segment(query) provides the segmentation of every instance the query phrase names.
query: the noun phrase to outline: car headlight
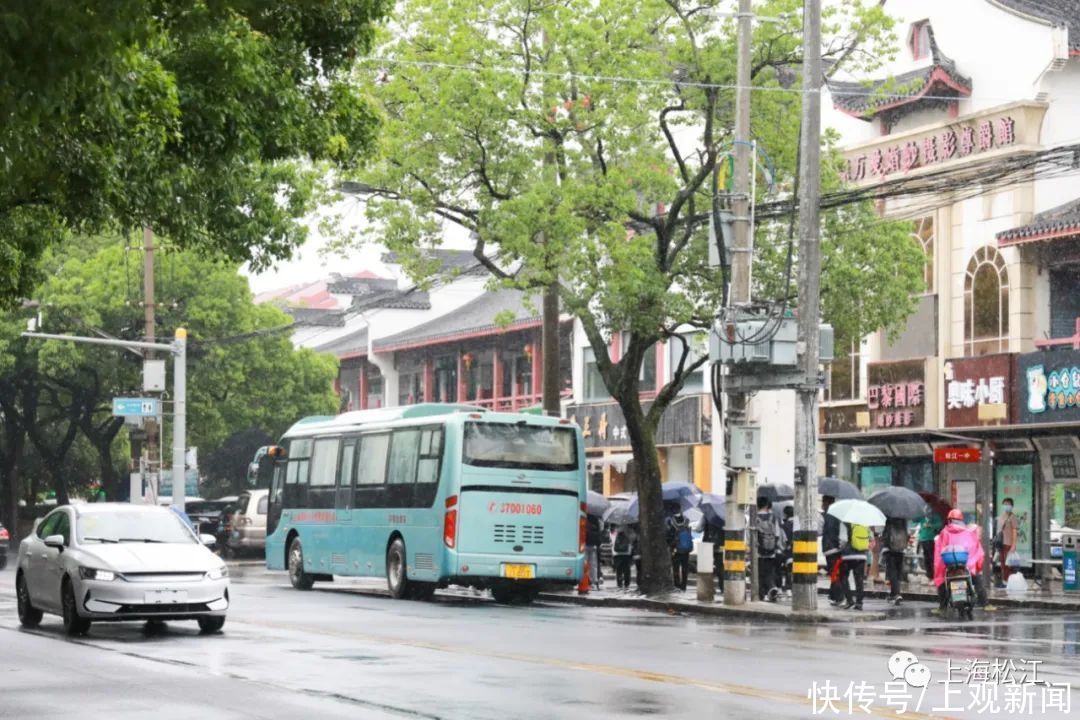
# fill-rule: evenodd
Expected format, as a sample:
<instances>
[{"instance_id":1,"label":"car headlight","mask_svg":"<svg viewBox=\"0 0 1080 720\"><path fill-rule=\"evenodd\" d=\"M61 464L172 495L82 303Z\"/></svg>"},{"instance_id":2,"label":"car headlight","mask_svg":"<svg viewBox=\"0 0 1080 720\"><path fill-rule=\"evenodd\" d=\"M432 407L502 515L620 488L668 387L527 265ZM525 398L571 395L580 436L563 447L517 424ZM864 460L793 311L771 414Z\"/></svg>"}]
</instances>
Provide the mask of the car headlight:
<instances>
[{"instance_id":1,"label":"car headlight","mask_svg":"<svg viewBox=\"0 0 1080 720\"><path fill-rule=\"evenodd\" d=\"M113 571L84 567L80 567L79 570L80 577L83 579L109 582L116 579L116 575Z\"/></svg>"},{"instance_id":2,"label":"car headlight","mask_svg":"<svg viewBox=\"0 0 1080 720\"><path fill-rule=\"evenodd\" d=\"M206 572L207 579L212 580L218 580L228 576L228 568L224 565Z\"/></svg>"}]
</instances>

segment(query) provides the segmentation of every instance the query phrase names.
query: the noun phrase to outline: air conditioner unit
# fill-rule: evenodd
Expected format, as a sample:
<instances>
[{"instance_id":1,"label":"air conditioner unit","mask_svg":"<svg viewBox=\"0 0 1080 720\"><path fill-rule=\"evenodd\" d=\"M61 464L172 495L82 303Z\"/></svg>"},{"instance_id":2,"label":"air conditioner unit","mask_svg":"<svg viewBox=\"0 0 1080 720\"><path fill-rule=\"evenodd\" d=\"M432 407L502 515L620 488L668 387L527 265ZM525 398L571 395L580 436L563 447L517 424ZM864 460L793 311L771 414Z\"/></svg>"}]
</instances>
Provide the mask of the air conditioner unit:
<instances>
[{"instance_id":1,"label":"air conditioner unit","mask_svg":"<svg viewBox=\"0 0 1080 720\"><path fill-rule=\"evenodd\" d=\"M877 445L862 445L854 447L854 452L857 452L861 462L862 461L869 458L874 458L893 457L888 444L879 444Z\"/></svg>"},{"instance_id":2,"label":"air conditioner unit","mask_svg":"<svg viewBox=\"0 0 1080 720\"><path fill-rule=\"evenodd\" d=\"M992 441L996 452L1029 452L1035 450L1031 440L1025 438L1007 438Z\"/></svg>"},{"instance_id":3,"label":"air conditioner unit","mask_svg":"<svg viewBox=\"0 0 1080 720\"><path fill-rule=\"evenodd\" d=\"M1032 439L1040 451L1059 451L1080 449L1080 439L1075 436L1054 436L1050 437L1034 438Z\"/></svg>"},{"instance_id":4,"label":"air conditioner unit","mask_svg":"<svg viewBox=\"0 0 1080 720\"><path fill-rule=\"evenodd\" d=\"M896 457L915 457L928 456L932 454L932 449L929 443L923 442L914 442L910 443L894 443L889 446Z\"/></svg>"}]
</instances>

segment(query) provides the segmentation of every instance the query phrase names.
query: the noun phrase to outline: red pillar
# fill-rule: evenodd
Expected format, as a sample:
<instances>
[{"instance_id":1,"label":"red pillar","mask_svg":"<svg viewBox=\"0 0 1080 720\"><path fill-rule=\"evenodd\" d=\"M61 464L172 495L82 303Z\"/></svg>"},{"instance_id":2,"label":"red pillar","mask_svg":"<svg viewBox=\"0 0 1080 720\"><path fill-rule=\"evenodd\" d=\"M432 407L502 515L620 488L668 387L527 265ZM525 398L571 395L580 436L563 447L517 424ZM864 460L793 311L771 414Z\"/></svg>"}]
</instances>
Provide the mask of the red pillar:
<instances>
[{"instance_id":1,"label":"red pillar","mask_svg":"<svg viewBox=\"0 0 1080 720\"><path fill-rule=\"evenodd\" d=\"M503 364L500 350L498 344L493 352L493 378L492 399L493 407L498 410L498 402L501 396L502 386L502 382Z\"/></svg>"},{"instance_id":2,"label":"red pillar","mask_svg":"<svg viewBox=\"0 0 1080 720\"><path fill-rule=\"evenodd\" d=\"M456 394L457 402L468 402L467 393L467 386L465 380L465 372L464 353L459 351L456 358L457 368L457 390Z\"/></svg>"},{"instance_id":3,"label":"red pillar","mask_svg":"<svg viewBox=\"0 0 1080 720\"><path fill-rule=\"evenodd\" d=\"M536 338L532 343L532 396L539 396L542 392L542 377L543 373L542 358L542 347L538 332Z\"/></svg>"},{"instance_id":4,"label":"red pillar","mask_svg":"<svg viewBox=\"0 0 1080 720\"><path fill-rule=\"evenodd\" d=\"M434 379L433 360L429 357L424 359L423 370L424 374L423 389L423 402L433 402L434 390Z\"/></svg>"},{"instance_id":5,"label":"red pillar","mask_svg":"<svg viewBox=\"0 0 1080 720\"><path fill-rule=\"evenodd\" d=\"M358 385L359 399L357 406L360 410L368 409L368 392L367 361L363 360L361 364L358 376Z\"/></svg>"}]
</instances>

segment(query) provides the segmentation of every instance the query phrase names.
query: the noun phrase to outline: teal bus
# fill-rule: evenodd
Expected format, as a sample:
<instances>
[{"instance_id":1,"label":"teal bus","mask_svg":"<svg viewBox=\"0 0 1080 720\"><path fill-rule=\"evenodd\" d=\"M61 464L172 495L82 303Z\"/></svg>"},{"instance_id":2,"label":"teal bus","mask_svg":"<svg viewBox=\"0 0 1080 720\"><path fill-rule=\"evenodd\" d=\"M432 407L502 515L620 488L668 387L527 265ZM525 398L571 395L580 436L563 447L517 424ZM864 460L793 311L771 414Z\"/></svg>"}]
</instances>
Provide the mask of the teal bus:
<instances>
[{"instance_id":1,"label":"teal bus","mask_svg":"<svg viewBox=\"0 0 1080 720\"><path fill-rule=\"evenodd\" d=\"M492 412L468 405L422 404L393 408L348 412L331 419L313 418L295 423L276 446L263 453L271 479L267 522L266 563L269 570L287 570L292 586L303 591L334 576L384 576L393 598L429 599L438 588L453 584L491 590L498 602L530 602L544 587L577 585L584 571L586 479L582 430L568 420L534 415Z\"/></svg>"}]
</instances>

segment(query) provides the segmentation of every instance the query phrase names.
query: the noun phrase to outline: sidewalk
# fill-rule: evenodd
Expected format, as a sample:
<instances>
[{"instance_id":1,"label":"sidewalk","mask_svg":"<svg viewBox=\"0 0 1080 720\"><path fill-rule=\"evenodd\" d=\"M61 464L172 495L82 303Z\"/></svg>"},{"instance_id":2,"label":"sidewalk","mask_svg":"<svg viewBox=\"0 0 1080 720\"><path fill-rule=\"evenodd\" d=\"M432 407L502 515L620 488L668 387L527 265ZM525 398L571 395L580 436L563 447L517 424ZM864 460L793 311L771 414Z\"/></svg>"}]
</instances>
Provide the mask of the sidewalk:
<instances>
[{"instance_id":1,"label":"sidewalk","mask_svg":"<svg viewBox=\"0 0 1080 720\"><path fill-rule=\"evenodd\" d=\"M654 599L643 596L635 590L624 591L617 589L614 576L604 582L600 589L593 589L585 595L580 595L575 591L547 592L539 594L539 599L543 601L594 607L629 608L672 614L678 613L737 619L779 622L797 624L815 624L864 622L885 620L889 614L871 608L863 611L848 611L831 607L826 603L820 603L818 609L812 612L793 611L790 599L782 598L776 602L748 602L739 606L727 606L723 604L722 592L718 591L713 602L699 601L696 596L696 587L691 583L686 591L676 591L664 599Z\"/></svg>"},{"instance_id":2,"label":"sidewalk","mask_svg":"<svg viewBox=\"0 0 1080 720\"><path fill-rule=\"evenodd\" d=\"M1021 594L1013 594L997 588L990 588L988 592L988 600L990 604L1000 607L1042 609L1080 612L1080 593L1064 594L1062 580L1050 580L1047 591L1035 585L1033 581L1028 581L1028 591ZM911 575L908 583L902 583L901 594L905 602L914 601L937 603L938 599L935 586L922 575L917 576ZM884 598L889 597L888 584L883 582L874 582L868 578L865 591L867 597ZM819 592L827 592L828 581L822 575L819 579Z\"/></svg>"}]
</instances>

